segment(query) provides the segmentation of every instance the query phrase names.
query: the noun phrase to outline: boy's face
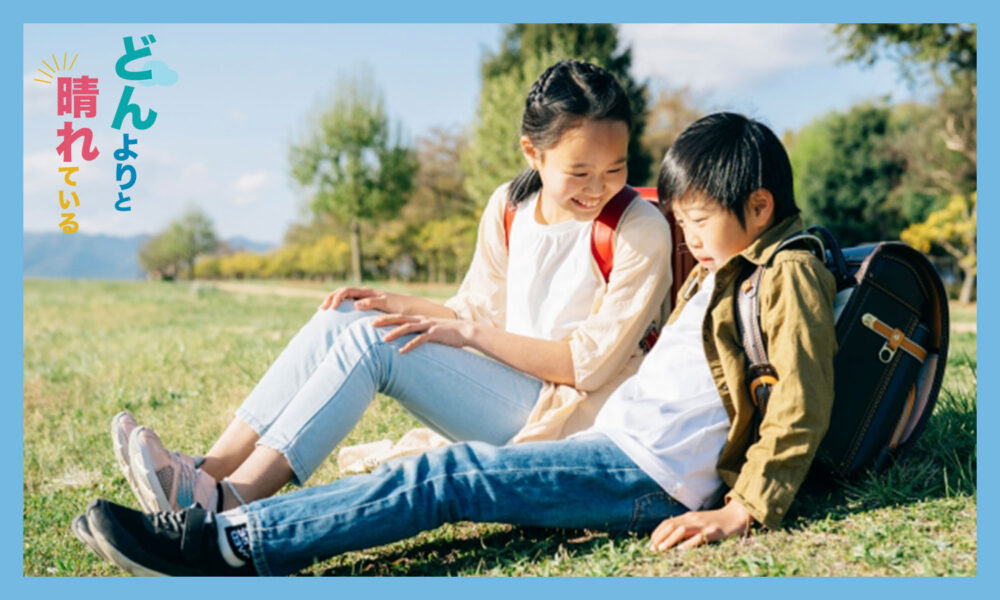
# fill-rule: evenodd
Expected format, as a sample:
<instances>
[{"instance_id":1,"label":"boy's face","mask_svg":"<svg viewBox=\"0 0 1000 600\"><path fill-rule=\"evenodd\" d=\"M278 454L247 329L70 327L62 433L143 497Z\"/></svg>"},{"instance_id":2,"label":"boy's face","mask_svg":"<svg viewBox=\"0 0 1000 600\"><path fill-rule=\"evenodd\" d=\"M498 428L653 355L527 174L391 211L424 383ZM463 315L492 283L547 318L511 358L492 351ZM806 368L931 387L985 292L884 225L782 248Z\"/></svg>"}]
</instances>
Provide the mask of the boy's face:
<instances>
[{"instance_id":1,"label":"boy's face","mask_svg":"<svg viewBox=\"0 0 1000 600\"><path fill-rule=\"evenodd\" d=\"M744 250L769 226L773 209L773 199L767 190L757 190L747 201L745 208L746 227L741 226L735 214L727 210L719 203L700 194L695 194L672 201L672 210L678 225L682 228L687 246L692 254L701 265L714 272L730 259Z\"/></svg>"}]
</instances>

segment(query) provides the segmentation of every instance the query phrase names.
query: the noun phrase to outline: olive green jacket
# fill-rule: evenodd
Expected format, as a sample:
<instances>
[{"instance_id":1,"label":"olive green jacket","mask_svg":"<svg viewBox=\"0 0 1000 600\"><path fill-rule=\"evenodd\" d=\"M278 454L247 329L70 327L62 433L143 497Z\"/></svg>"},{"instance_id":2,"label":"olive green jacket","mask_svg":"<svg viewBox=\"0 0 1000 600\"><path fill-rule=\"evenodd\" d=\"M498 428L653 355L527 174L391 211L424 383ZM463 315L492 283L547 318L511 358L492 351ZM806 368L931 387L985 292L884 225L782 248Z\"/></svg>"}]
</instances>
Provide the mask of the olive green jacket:
<instances>
[{"instance_id":1,"label":"olive green jacket","mask_svg":"<svg viewBox=\"0 0 1000 600\"><path fill-rule=\"evenodd\" d=\"M798 217L789 217L764 232L757 240L718 270L714 289L703 325L703 341L707 359L731 425L717 468L724 483L731 488L725 500L736 499L746 507L756 521L771 529L779 526L807 472L828 424L834 393L833 360L836 348L833 309L836 282L825 266L809 251L789 248L776 253L778 243L803 227ZM738 331L734 297L735 279L748 263L767 265L759 291L762 330L770 359L780 381L773 387L762 423L751 400L745 376L746 360ZM707 274L707 270L696 266L681 289L669 321L673 323Z\"/></svg>"}]
</instances>

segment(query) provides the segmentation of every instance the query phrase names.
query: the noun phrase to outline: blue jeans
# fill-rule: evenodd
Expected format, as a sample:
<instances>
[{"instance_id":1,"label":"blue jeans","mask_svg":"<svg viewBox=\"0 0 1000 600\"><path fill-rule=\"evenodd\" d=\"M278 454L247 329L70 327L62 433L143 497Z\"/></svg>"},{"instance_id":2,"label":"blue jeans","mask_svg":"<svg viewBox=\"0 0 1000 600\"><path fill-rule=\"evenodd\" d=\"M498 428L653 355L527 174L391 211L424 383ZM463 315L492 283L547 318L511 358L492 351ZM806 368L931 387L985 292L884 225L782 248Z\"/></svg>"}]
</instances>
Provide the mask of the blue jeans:
<instances>
[{"instance_id":1,"label":"blue jeans","mask_svg":"<svg viewBox=\"0 0 1000 600\"><path fill-rule=\"evenodd\" d=\"M450 522L463 521L511 523L521 525L566 528L590 528L617 532L650 532L661 520L688 511L684 506L670 497L608 438L597 434L580 439L529 443L500 447L477 442L461 443L385 463L370 474L351 476L323 486L308 488L251 503L239 509L246 513L254 565L262 576L291 573L339 553L386 544Z\"/></svg>"},{"instance_id":2,"label":"blue jeans","mask_svg":"<svg viewBox=\"0 0 1000 600\"><path fill-rule=\"evenodd\" d=\"M521 429L540 393L543 381L473 352L434 343L424 344L405 354L397 352L413 335L386 342L381 339L391 328L373 328L372 321L383 313L372 311L354 311L352 301L343 302L336 310L319 310L288 344L235 414L261 435L258 443L282 453L289 461L296 483L302 485L354 426L378 391L394 398L414 416L450 440L474 440L502 446Z\"/></svg>"}]
</instances>

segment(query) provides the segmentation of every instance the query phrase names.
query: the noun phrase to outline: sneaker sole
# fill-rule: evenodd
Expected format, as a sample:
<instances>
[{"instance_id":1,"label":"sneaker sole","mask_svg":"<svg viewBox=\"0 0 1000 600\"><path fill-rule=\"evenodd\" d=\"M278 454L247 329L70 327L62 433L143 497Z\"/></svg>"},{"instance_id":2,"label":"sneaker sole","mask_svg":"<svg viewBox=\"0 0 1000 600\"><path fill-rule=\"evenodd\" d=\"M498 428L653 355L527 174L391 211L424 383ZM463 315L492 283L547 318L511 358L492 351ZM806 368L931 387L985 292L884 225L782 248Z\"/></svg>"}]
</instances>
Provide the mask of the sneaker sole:
<instances>
[{"instance_id":1,"label":"sneaker sole","mask_svg":"<svg viewBox=\"0 0 1000 600\"><path fill-rule=\"evenodd\" d=\"M80 514L75 517L71 523L71 529L76 538L85 545L98 557L106 561L110 561L110 559L99 545L90 531L86 515Z\"/></svg>"},{"instance_id":2,"label":"sneaker sole","mask_svg":"<svg viewBox=\"0 0 1000 600\"><path fill-rule=\"evenodd\" d=\"M141 426L132 431L129 442L129 452L131 460L131 469L136 481L136 492L140 499L151 504L152 509L147 508L145 512L168 512L178 510L169 501L156 475L152 460L145 448L138 442L138 433L146 428Z\"/></svg>"},{"instance_id":3,"label":"sneaker sole","mask_svg":"<svg viewBox=\"0 0 1000 600\"><path fill-rule=\"evenodd\" d=\"M139 491L138 486L129 459L129 439L121 435L123 430L119 425L120 420L128 412L122 411L114 416L111 423L111 433L114 455L121 471L144 512L151 512L155 511L155 507L148 505Z\"/></svg>"},{"instance_id":4,"label":"sneaker sole","mask_svg":"<svg viewBox=\"0 0 1000 600\"><path fill-rule=\"evenodd\" d=\"M165 577L169 575L156 571L134 561L114 547L101 533L98 529L90 529L93 538L104 555L105 559L111 562L134 576L149 577Z\"/></svg>"}]
</instances>

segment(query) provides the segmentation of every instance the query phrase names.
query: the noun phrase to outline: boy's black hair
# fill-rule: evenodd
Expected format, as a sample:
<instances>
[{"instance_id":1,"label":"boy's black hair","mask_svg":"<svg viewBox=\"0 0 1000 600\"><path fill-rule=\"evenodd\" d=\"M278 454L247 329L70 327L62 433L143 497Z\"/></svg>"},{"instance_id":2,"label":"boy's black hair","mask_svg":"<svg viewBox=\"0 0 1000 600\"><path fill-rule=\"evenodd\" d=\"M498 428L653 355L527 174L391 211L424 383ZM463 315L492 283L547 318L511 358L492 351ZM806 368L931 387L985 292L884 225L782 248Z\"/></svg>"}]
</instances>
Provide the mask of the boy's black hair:
<instances>
[{"instance_id":1,"label":"boy's black hair","mask_svg":"<svg viewBox=\"0 0 1000 600\"><path fill-rule=\"evenodd\" d=\"M527 96L522 120L521 133L529 138L535 148L544 152L557 144L565 132L579 125L582 119L623 121L631 130L632 120L631 106L627 94L613 75L599 66L578 60L569 59L560 61L546 69L533 84ZM508 201L515 205L541 188L541 180L537 171L529 168L520 173L512 182L508 191Z\"/></svg>"},{"instance_id":2,"label":"boy's black hair","mask_svg":"<svg viewBox=\"0 0 1000 600\"><path fill-rule=\"evenodd\" d=\"M660 168L657 188L662 210L669 210L672 202L691 193L699 193L720 204L737 217L741 226L745 227L745 202L751 193L762 188L768 190L774 198L774 223L800 212L794 201L792 170L788 156L781 142L768 127L757 121L736 113L720 112L703 117L685 129L666 153Z\"/></svg>"}]
</instances>

